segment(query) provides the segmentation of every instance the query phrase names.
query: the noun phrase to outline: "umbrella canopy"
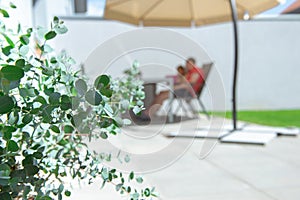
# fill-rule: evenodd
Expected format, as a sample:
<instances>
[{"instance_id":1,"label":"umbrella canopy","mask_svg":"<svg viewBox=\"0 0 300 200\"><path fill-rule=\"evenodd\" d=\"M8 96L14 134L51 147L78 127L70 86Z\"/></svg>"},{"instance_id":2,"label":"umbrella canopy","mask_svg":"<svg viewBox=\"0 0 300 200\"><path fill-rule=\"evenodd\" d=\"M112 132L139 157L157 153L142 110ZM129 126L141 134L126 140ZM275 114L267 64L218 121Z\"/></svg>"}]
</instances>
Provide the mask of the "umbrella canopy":
<instances>
[{"instance_id":1,"label":"umbrella canopy","mask_svg":"<svg viewBox=\"0 0 300 200\"><path fill-rule=\"evenodd\" d=\"M230 21L232 19L231 16L230 2L226 0L107 0L104 16L104 18L118 20L120 21L137 25L142 24L145 26L189 26L194 25L198 26L208 24ZM245 13L251 17L266 10L267 10L279 4L278 0L236 0L237 13L238 19L243 19Z\"/></svg>"},{"instance_id":2,"label":"umbrella canopy","mask_svg":"<svg viewBox=\"0 0 300 200\"><path fill-rule=\"evenodd\" d=\"M104 18L116 20L137 25L150 26L190 26L194 25L197 26L222 22L233 21L234 39L234 68L232 94L232 108L233 130L237 129L236 94L238 67L238 42L237 19L243 19L246 13L250 18L261 12L269 9L278 5L281 0L107 0L105 9Z\"/></svg>"}]
</instances>

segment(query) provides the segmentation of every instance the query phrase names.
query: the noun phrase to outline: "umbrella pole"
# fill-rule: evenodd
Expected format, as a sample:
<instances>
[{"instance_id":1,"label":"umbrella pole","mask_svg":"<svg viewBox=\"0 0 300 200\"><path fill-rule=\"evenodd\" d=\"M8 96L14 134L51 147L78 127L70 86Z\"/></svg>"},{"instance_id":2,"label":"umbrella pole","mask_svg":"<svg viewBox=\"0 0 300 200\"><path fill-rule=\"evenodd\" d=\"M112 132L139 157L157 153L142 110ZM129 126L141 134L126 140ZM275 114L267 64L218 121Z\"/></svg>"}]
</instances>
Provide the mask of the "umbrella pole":
<instances>
[{"instance_id":1,"label":"umbrella pole","mask_svg":"<svg viewBox=\"0 0 300 200\"><path fill-rule=\"evenodd\" d=\"M234 132L237 128L237 124L236 126L237 121L236 104L236 94L237 82L238 64L238 36L237 25L237 21L238 17L237 16L237 12L235 0L229 0L231 9L232 18L234 35L234 74L233 78L232 97L232 112L233 126L233 130Z\"/></svg>"}]
</instances>

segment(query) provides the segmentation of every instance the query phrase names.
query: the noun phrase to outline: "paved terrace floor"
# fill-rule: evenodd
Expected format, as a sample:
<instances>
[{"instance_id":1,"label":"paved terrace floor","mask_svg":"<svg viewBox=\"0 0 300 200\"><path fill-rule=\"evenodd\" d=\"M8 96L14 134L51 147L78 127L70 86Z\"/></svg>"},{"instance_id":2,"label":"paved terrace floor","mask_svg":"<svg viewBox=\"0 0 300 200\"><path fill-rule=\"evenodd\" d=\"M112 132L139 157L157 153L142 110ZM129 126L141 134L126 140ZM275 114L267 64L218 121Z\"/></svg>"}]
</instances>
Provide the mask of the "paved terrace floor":
<instances>
[{"instance_id":1,"label":"paved terrace floor","mask_svg":"<svg viewBox=\"0 0 300 200\"><path fill-rule=\"evenodd\" d=\"M210 125L210 121L203 119L190 120L172 124L156 124L145 126L131 126L123 130L123 133L118 136L109 139L109 144L97 141L89 144L91 148L101 151L108 151L114 153L119 149L131 155L131 162L120 165L117 162L111 165L126 171L133 169L142 173L145 180L144 185L156 186L156 190L161 196L157 199L168 200L261 200L300 200L300 138L283 136L274 139L266 145L262 146L254 145L231 144L221 143L216 140L185 138L169 138L164 136L165 133L178 130L190 130L205 126ZM102 199L111 200L128 199L115 192L114 187L109 185L100 191L100 181L90 185L75 186L70 200L80 200L84 199L95 200ZM217 124L222 124L223 120L219 120ZM225 121L225 124L230 124L230 121Z\"/></svg>"}]
</instances>

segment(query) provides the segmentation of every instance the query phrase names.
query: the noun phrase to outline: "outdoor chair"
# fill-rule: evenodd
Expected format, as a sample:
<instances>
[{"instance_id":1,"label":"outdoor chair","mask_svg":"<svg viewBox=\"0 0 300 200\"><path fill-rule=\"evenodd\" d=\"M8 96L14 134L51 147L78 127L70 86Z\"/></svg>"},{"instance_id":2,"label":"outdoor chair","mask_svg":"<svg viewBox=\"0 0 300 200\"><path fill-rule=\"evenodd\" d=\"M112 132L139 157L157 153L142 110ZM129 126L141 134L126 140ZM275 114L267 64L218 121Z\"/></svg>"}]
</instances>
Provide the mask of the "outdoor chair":
<instances>
[{"instance_id":1,"label":"outdoor chair","mask_svg":"<svg viewBox=\"0 0 300 200\"><path fill-rule=\"evenodd\" d=\"M213 65L213 63L205 63L207 64L203 64L202 68L203 72L203 76L204 82L196 94L196 96L195 98L191 97L177 97L175 96L169 104L169 108L167 110L168 112L172 112L173 111L174 100L178 100L178 104L174 109L175 109L174 113L177 114L180 108L187 114L189 113L187 108L183 105L186 104L187 104L189 108L193 113L194 114L198 115L201 110L195 110L192 105L191 103L193 99L196 99L203 112L204 112L208 119L210 118L209 114L206 109L202 101L201 100L201 95L206 84L206 81Z\"/></svg>"}]
</instances>

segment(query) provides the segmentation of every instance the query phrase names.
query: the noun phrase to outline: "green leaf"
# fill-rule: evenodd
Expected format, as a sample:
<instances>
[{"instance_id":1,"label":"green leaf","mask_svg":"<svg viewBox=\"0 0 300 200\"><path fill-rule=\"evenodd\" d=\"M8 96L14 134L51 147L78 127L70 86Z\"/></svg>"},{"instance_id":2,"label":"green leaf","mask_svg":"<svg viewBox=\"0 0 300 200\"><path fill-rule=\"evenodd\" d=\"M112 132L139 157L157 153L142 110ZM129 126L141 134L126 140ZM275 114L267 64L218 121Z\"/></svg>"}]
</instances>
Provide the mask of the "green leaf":
<instances>
[{"instance_id":1,"label":"green leaf","mask_svg":"<svg viewBox=\"0 0 300 200\"><path fill-rule=\"evenodd\" d=\"M53 118L51 115L52 112L54 108L53 106L47 106L43 109L42 114L43 112L43 122L47 123L51 123L51 122Z\"/></svg>"},{"instance_id":2,"label":"green leaf","mask_svg":"<svg viewBox=\"0 0 300 200\"><path fill-rule=\"evenodd\" d=\"M33 165L26 165L25 167L25 171L27 176L32 176L38 173L39 172L39 168L37 166Z\"/></svg>"},{"instance_id":3,"label":"green leaf","mask_svg":"<svg viewBox=\"0 0 300 200\"><path fill-rule=\"evenodd\" d=\"M136 180L137 183L142 183L143 182L143 178L141 177L137 177Z\"/></svg>"},{"instance_id":4,"label":"green leaf","mask_svg":"<svg viewBox=\"0 0 300 200\"><path fill-rule=\"evenodd\" d=\"M50 93L49 100L49 101L51 105L55 105L59 104L61 95L59 94L61 93L55 92L51 94Z\"/></svg>"},{"instance_id":5,"label":"green leaf","mask_svg":"<svg viewBox=\"0 0 300 200\"><path fill-rule=\"evenodd\" d=\"M6 93L7 93L11 90L18 87L20 84L20 80L14 81L7 80L6 78L2 78L1 80L0 78L1 83L0 84L0 89L2 85L2 90Z\"/></svg>"},{"instance_id":6,"label":"green leaf","mask_svg":"<svg viewBox=\"0 0 300 200\"><path fill-rule=\"evenodd\" d=\"M63 146L69 143L68 142L68 141L64 139L63 139L61 140L60 140L58 144L62 146Z\"/></svg>"},{"instance_id":7,"label":"green leaf","mask_svg":"<svg viewBox=\"0 0 300 200\"><path fill-rule=\"evenodd\" d=\"M24 57L28 54L29 50L29 47L26 45L27 46L23 45L19 48L19 51L20 55Z\"/></svg>"},{"instance_id":8,"label":"green leaf","mask_svg":"<svg viewBox=\"0 0 300 200\"><path fill-rule=\"evenodd\" d=\"M68 28L64 25L57 25L59 26L55 26L54 29L56 33L61 34L66 34L64 33L68 32Z\"/></svg>"},{"instance_id":9,"label":"green leaf","mask_svg":"<svg viewBox=\"0 0 300 200\"><path fill-rule=\"evenodd\" d=\"M147 187L144 191L144 195L147 197L149 197L151 194L149 187L148 189Z\"/></svg>"},{"instance_id":10,"label":"green leaf","mask_svg":"<svg viewBox=\"0 0 300 200\"><path fill-rule=\"evenodd\" d=\"M3 77L10 81L17 81L24 77L24 70L18 67L12 66L3 66L1 70Z\"/></svg>"},{"instance_id":11,"label":"green leaf","mask_svg":"<svg viewBox=\"0 0 300 200\"><path fill-rule=\"evenodd\" d=\"M67 103L65 104L71 103L71 98L70 97L66 95L62 95L61 98L61 103Z\"/></svg>"},{"instance_id":12,"label":"green leaf","mask_svg":"<svg viewBox=\"0 0 300 200\"><path fill-rule=\"evenodd\" d=\"M25 66L25 60L23 59L18 59L15 63L16 66L22 68Z\"/></svg>"},{"instance_id":13,"label":"green leaf","mask_svg":"<svg viewBox=\"0 0 300 200\"><path fill-rule=\"evenodd\" d=\"M102 87L100 90L101 94L105 95L105 96L110 98L112 95L113 91L108 87Z\"/></svg>"},{"instance_id":14,"label":"green leaf","mask_svg":"<svg viewBox=\"0 0 300 200\"><path fill-rule=\"evenodd\" d=\"M44 155L40 152L34 152L33 155L33 157L37 159L41 159L43 156Z\"/></svg>"},{"instance_id":15,"label":"green leaf","mask_svg":"<svg viewBox=\"0 0 300 200\"><path fill-rule=\"evenodd\" d=\"M24 35L20 36L20 42L24 45L28 45L30 41L28 36L27 35Z\"/></svg>"},{"instance_id":16,"label":"green leaf","mask_svg":"<svg viewBox=\"0 0 300 200\"><path fill-rule=\"evenodd\" d=\"M101 138L103 139L107 139L108 137L108 136L105 132L101 132L100 135Z\"/></svg>"},{"instance_id":17,"label":"green leaf","mask_svg":"<svg viewBox=\"0 0 300 200\"><path fill-rule=\"evenodd\" d=\"M2 130L2 132L11 132L11 133L16 131L17 129L15 127L9 126L4 126Z\"/></svg>"},{"instance_id":18,"label":"green leaf","mask_svg":"<svg viewBox=\"0 0 300 200\"><path fill-rule=\"evenodd\" d=\"M54 16L53 20L54 24L58 24L59 22L59 18L56 16Z\"/></svg>"},{"instance_id":19,"label":"green leaf","mask_svg":"<svg viewBox=\"0 0 300 200\"><path fill-rule=\"evenodd\" d=\"M14 9L17 8L16 5L11 2L10 3L10 7Z\"/></svg>"},{"instance_id":20,"label":"green leaf","mask_svg":"<svg viewBox=\"0 0 300 200\"><path fill-rule=\"evenodd\" d=\"M4 193L0 193L0 199L3 200L12 200L12 198L8 192L2 192Z\"/></svg>"},{"instance_id":21,"label":"green leaf","mask_svg":"<svg viewBox=\"0 0 300 200\"><path fill-rule=\"evenodd\" d=\"M110 80L110 78L106 75L99 75L101 76L97 77L94 83L94 87L99 90L103 87L107 86L109 84Z\"/></svg>"},{"instance_id":22,"label":"green leaf","mask_svg":"<svg viewBox=\"0 0 300 200\"><path fill-rule=\"evenodd\" d=\"M3 9L0 9L0 13L4 16L2 17L9 18L9 15L7 11Z\"/></svg>"},{"instance_id":23,"label":"green leaf","mask_svg":"<svg viewBox=\"0 0 300 200\"><path fill-rule=\"evenodd\" d=\"M15 152L17 152L19 149L19 147L17 143L13 140L9 140L7 143L7 147L8 151Z\"/></svg>"},{"instance_id":24,"label":"green leaf","mask_svg":"<svg viewBox=\"0 0 300 200\"><path fill-rule=\"evenodd\" d=\"M130 158L129 155L126 155L124 159L124 160L126 163L130 162Z\"/></svg>"},{"instance_id":25,"label":"green leaf","mask_svg":"<svg viewBox=\"0 0 300 200\"><path fill-rule=\"evenodd\" d=\"M107 168L102 168L101 175L103 179L103 180L107 180L109 176Z\"/></svg>"},{"instance_id":26,"label":"green leaf","mask_svg":"<svg viewBox=\"0 0 300 200\"><path fill-rule=\"evenodd\" d=\"M27 72L34 66L30 64L28 64L24 66L24 71ZM27 46L22 46L25 47Z\"/></svg>"},{"instance_id":27,"label":"green leaf","mask_svg":"<svg viewBox=\"0 0 300 200\"><path fill-rule=\"evenodd\" d=\"M69 125L65 125L64 128L64 132L67 133L71 133L75 130L74 129L73 127Z\"/></svg>"},{"instance_id":28,"label":"green leaf","mask_svg":"<svg viewBox=\"0 0 300 200\"><path fill-rule=\"evenodd\" d=\"M23 199L27 199L27 196L31 190L30 187L31 186L25 186L23 190Z\"/></svg>"},{"instance_id":29,"label":"green leaf","mask_svg":"<svg viewBox=\"0 0 300 200\"><path fill-rule=\"evenodd\" d=\"M129 180L135 179L134 178L134 172L131 172L129 175Z\"/></svg>"},{"instance_id":30,"label":"green leaf","mask_svg":"<svg viewBox=\"0 0 300 200\"><path fill-rule=\"evenodd\" d=\"M45 75L49 76L53 76L54 74L54 70L50 68L44 67L43 68L42 73Z\"/></svg>"},{"instance_id":31,"label":"green leaf","mask_svg":"<svg viewBox=\"0 0 300 200\"><path fill-rule=\"evenodd\" d=\"M44 88L44 90L45 94L49 96L54 92L54 88Z\"/></svg>"},{"instance_id":32,"label":"green leaf","mask_svg":"<svg viewBox=\"0 0 300 200\"><path fill-rule=\"evenodd\" d=\"M55 31L49 31L49 32L45 34L44 38L47 40L50 40L56 37L56 35L57 35Z\"/></svg>"},{"instance_id":33,"label":"green leaf","mask_svg":"<svg viewBox=\"0 0 300 200\"><path fill-rule=\"evenodd\" d=\"M62 193L64 189L64 185L62 184L61 183L58 189L59 193Z\"/></svg>"},{"instance_id":34,"label":"green leaf","mask_svg":"<svg viewBox=\"0 0 300 200\"><path fill-rule=\"evenodd\" d=\"M12 136L12 133L10 132L5 132L3 136L3 139L7 141L11 140Z\"/></svg>"},{"instance_id":35,"label":"green leaf","mask_svg":"<svg viewBox=\"0 0 300 200\"><path fill-rule=\"evenodd\" d=\"M87 89L87 85L85 81L81 79L77 80L75 83L75 87L77 90L80 96L84 95L86 93Z\"/></svg>"},{"instance_id":36,"label":"green leaf","mask_svg":"<svg viewBox=\"0 0 300 200\"><path fill-rule=\"evenodd\" d=\"M54 51L54 50L50 45L46 44L44 46L43 44L43 49L45 53L50 53Z\"/></svg>"},{"instance_id":37,"label":"green leaf","mask_svg":"<svg viewBox=\"0 0 300 200\"><path fill-rule=\"evenodd\" d=\"M12 98L8 96L0 96L0 114L4 114L9 112L14 108L15 104Z\"/></svg>"},{"instance_id":38,"label":"green leaf","mask_svg":"<svg viewBox=\"0 0 300 200\"><path fill-rule=\"evenodd\" d=\"M31 97L35 97L36 96L35 91L33 88L19 88L20 95L24 98Z\"/></svg>"},{"instance_id":39,"label":"green leaf","mask_svg":"<svg viewBox=\"0 0 300 200\"><path fill-rule=\"evenodd\" d=\"M40 96L38 96L35 100L35 102L38 102L42 104L42 105L47 104L47 102L44 97Z\"/></svg>"},{"instance_id":40,"label":"green leaf","mask_svg":"<svg viewBox=\"0 0 300 200\"><path fill-rule=\"evenodd\" d=\"M67 190L65 192L65 196L70 197L71 196L71 192Z\"/></svg>"},{"instance_id":41,"label":"green leaf","mask_svg":"<svg viewBox=\"0 0 300 200\"><path fill-rule=\"evenodd\" d=\"M119 184L117 184L116 187L116 191L118 191L122 188L123 184L121 183Z\"/></svg>"},{"instance_id":42,"label":"green leaf","mask_svg":"<svg viewBox=\"0 0 300 200\"><path fill-rule=\"evenodd\" d=\"M33 117L31 114L25 114L22 120L23 125L24 124L28 124L32 121Z\"/></svg>"},{"instance_id":43,"label":"green leaf","mask_svg":"<svg viewBox=\"0 0 300 200\"><path fill-rule=\"evenodd\" d=\"M101 103L102 99L101 95L97 92L91 89L85 94L85 98L88 103L95 106L99 105Z\"/></svg>"},{"instance_id":44,"label":"green leaf","mask_svg":"<svg viewBox=\"0 0 300 200\"><path fill-rule=\"evenodd\" d=\"M13 49L13 47L9 46L5 46L7 47L2 48L2 51L4 55L8 56L10 53L11 49Z\"/></svg>"},{"instance_id":45,"label":"green leaf","mask_svg":"<svg viewBox=\"0 0 300 200\"><path fill-rule=\"evenodd\" d=\"M33 155L29 154L30 155L26 154L25 158L22 160L22 165L24 166L26 166L31 165L29 166L33 165L34 161L34 159Z\"/></svg>"},{"instance_id":46,"label":"green leaf","mask_svg":"<svg viewBox=\"0 0 300 200\"><path fill-rule=\"evenodd\" d=\"M14 42L6 35L7 34L1 33L0 34L2 34L5 39L9 45L13 48L15 47L15 46ZM1 13L1 8L0 11Z\"/></svg>"},{"instance_id":47,"label":"green leaf","mask_svg":"<svg viewBox=\"0 0 300 200\"><path fill-rule=\"evenodd\" d=\"M60 129L56 126L55 125L51 125L50 128L53 132L58 133L60 133Z\"/></svg>"}]
</instances>

